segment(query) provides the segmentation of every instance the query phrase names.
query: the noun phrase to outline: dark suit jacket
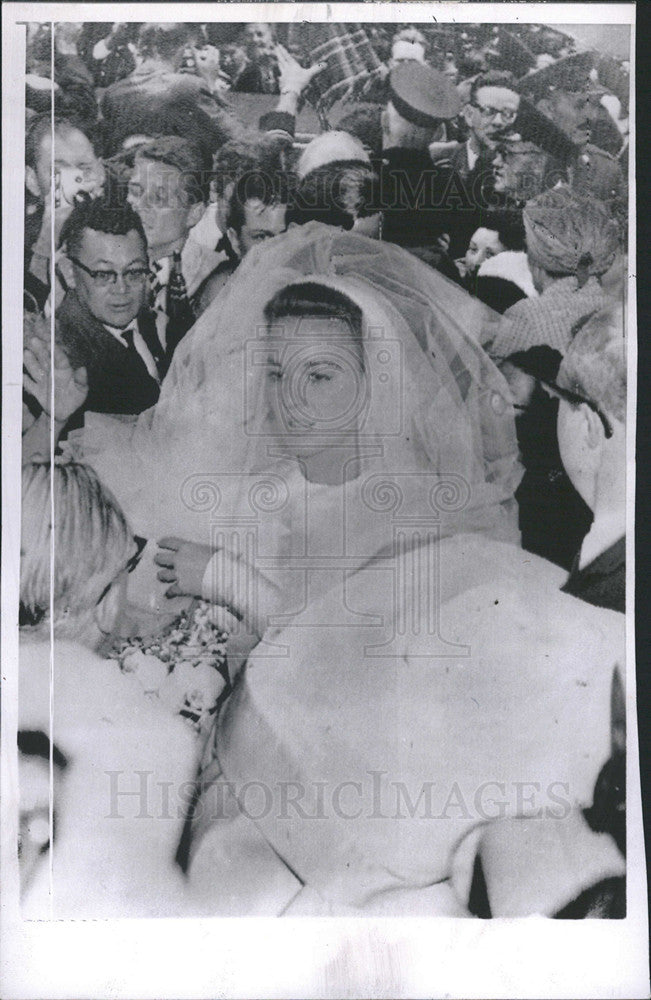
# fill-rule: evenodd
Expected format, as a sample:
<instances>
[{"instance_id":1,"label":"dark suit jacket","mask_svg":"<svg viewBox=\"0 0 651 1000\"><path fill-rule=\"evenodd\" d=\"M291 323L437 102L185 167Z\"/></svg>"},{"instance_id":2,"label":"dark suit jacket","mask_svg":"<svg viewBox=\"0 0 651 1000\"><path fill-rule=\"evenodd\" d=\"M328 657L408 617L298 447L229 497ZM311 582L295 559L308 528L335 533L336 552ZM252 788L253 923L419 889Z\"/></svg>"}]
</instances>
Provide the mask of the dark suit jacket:
<instances>
[{"instance_id":1,"label":"dark suit jacket","mask_svg":"<svg viewBox=\"0 0 651 1000\"><path fill-rule=\"evenodd\" d=\"M381 169L381 199L384 212L384 239L409 249L435 246L438 237L445 232L452 238L449 253L453 258L465 253L470 237L477 227L481 212L488 206L479 188L453 168L450 162L433 164L429 152L395 147L383 153L384 162Z\"/></svg>"},{"instance_id":2,"label":"dark suit jacket","mask_svg":"<svg viewBox=\"0 0 651 1000\"><path fill-rule=\"evenodd\" d=\"M451 172L449 168L432 164L428 151L397 147L384 150L380 177L381 200L384 213L383 239L407 248L422 247L434 244L442 232L449 232L449 207L446 190L448 180Z\"/></svg>"},{"instance_id":3,"label":"dark suit jacket","mask_svg":"<svg viewBox=\"0 0 651 1000\"><path fill-rule=\"evenodd\" d=\"M111 85L103 94L101 104L106 151L111 155L118 152L121 144L127 136L138 133L150 134L145 131L154 127L156 118L171 110L186 109L190 125L194 109L200 109L211 118L211 135L205 134L202 141L209 142L215 148L241 132L241 128L232 113L228 110L222 97L212 93L202 79L191 74L153 71L149 73L136 73Z\"/></svg>"},{"instance_id":4,"label":"dark suit jacket","mask_svg":"<svg viewBox=\"0 0 651 1000\"><path fill-rule=\"evenodd\" d=\"M159 395L159 385L150 375L142 359L122 345L90 312L73 291L68 291L56 314L56 340L65 352L73 368L85 366L88 374L89 391L84 409L100 413L137 414L154 405ZM139 330L157 365L160 377L164 375L164 355L156 334L154 315L148 310L142 310L138 317Z\"/></svg>"},{"instance_id":5,"label":"dark suit jacket","mask_svg":"<svg viewBox=\"0 0 651 1000\"><path fill-rule=\"evenodd\" d=\"M237 79L232 88L234 92L279 94L279 71L276 65L272 65L270 73L265 73L261 67L256 63L250 63L243 71Z\"/></svg>"},{"instance_id":6,"label":"dark suit jacket","mask_svg":"<svg viewBox=\"0 0 651 1000\"><path fill-rule=\"evenodd\" d=\"M492 160L495 155L491 152L478 156L471 171L469 164L467 142L460 142L450 150L451 151L446 158L441 160L442 163L449 162L450 166L466 181L471 175L492 171Z\"/></svg>"}]
</instances>

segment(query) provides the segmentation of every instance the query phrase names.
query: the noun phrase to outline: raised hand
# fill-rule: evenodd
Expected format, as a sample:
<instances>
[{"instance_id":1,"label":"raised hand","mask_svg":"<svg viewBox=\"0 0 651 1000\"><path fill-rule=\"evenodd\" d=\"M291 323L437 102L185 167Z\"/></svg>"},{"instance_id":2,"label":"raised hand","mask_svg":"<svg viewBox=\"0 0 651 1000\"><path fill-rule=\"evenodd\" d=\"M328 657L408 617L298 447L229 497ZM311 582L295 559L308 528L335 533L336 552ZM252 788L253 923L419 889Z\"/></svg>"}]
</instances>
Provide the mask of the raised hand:
<instances>
[{"instance_id":1,"label":"raised hand","mask_svg":"<svg viewBox=\"0 0 651 1000\"><path fill-rule=\"evenodd\" d=\"M306 68L302 67L294 57L281 45L277 45L275 51L280 72L279 85L280 93L293 93L299 96L314 77L325 68L326 62L321 62Z\"/></svg>"},{"instance_id":2,"label":"raised hand","mask_svg":"<svg viewBox=\"0 0 651 1000\"><path fill-rule=\"evenodd\" d=\"M208 84L212 89L219 79L220 73L220 55L217 47L210 45L194 48L193 51L197 72Z\"/></svg>"},{"instance_id":3,"label":"raised hand","mask_svg":"<svg viewBox=\"0 0 651 1000\"><path fill-rule=\"evenodd\" d=\"M51 356L50 345L38 335L30 337L23 353L23 389L38 402L46 415L51 416L58 422L65 423L85 402L88 392L88 381L85 367L73 369L65 353L57 344L54 348L54 387L52 408L52 391Z\"/></svg>"}]
</instances>

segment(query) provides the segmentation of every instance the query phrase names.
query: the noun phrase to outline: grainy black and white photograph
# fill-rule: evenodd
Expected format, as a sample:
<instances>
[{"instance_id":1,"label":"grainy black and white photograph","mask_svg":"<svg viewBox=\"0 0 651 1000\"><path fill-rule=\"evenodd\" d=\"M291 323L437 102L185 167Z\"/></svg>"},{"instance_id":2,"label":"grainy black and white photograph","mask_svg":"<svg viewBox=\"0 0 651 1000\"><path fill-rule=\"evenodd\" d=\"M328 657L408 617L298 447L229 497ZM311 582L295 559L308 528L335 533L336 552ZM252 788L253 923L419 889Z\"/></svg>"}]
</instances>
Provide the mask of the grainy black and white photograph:
<instances>
[{"instance_id":1,"label":"grainy black and white photograph","mask_svg":"<svg viewBox=\"0 0 651 1000\"><path fill-rule=\"evenodd\" d=\"M554 984L554 968L519 968L501 982L502 996L648 996L646 903L631 614L635 410L627 392L637 358L630 202L634 181L634 5L496 5L434 5L6 5L11 15L12 98L5 97L5 292L12 318L3 322L6 373L3 443L14 448L3 493L16 541L3 564L3 710L14 713L5 729L3 860L15 901L13 935L95 931L135 917L172 950L166 928L223 918L279 918L280 934L343 933L311 981L271 974L246 987L215 969L212 985L161 985L139 978L96 979L98 996L496 996L495 970L470 987L463 969L482 931L517 952L521 933L568 942L576 934L599 971ZM382 938L417 926L467 948L454 973L418 972ZM15 969L4 996L85 996L75 970ZM228 919L223 934L254 925ZM256 965L254 935L244 964Z\"/></svg>"}]
</instances>

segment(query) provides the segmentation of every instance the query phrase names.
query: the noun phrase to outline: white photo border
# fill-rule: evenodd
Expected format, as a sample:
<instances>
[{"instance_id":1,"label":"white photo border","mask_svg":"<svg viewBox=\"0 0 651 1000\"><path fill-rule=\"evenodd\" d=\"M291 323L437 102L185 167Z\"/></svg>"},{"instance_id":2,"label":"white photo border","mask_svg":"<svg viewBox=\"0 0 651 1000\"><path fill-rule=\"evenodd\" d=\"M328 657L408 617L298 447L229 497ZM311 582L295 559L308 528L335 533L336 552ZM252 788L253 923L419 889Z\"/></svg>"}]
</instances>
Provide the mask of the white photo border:
<instances>
[{"instance_id":1,"label":"white photo border","mask_svg":"<svg viewBox=\"0 0 651 1000\"><path fill-rule=\"evenodd\" d=\"M489 921L409 918L354 919L318 918L22 922L18 912L18 878L14 849L17 837L17 770L15 746L17 688L20 507L20 445L22 366L22 266L25 21L167 20L398 22L519 22L619 24L631 26L631 109L635 107L635 4L456 4L452 3L276 4L93 4L7 3L3 5L3 404L2 728L2 877L1 926L3 946L0 991L4 998L67 998L312 997L640 997L648 995L648 932L635 699L635 642L632 610L627 621L628 729L628 916L623 920L556 921L540 918ZM628 407L628 594L633 596L634 540L636 373L635 157L631 156L629 183ZM635 113L631 115L631 147L635 150Z\"/></svg>"}]
</instances>

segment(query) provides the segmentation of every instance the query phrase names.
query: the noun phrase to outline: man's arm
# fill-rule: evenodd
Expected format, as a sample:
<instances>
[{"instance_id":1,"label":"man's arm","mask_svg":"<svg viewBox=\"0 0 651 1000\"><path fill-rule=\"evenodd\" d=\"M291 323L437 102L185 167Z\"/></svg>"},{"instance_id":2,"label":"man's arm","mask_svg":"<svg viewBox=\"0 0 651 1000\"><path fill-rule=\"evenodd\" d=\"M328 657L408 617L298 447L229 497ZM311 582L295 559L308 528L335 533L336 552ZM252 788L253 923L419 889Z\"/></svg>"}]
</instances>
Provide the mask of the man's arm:
<instances>
[{"instance_id":1,"label":"man's arm","mask_svg":"<svg viewBox=\"0 0 651 1000\"><path fill-rule=\"evenodd\" d=\"M272 111L262 115L259 121L259 127L261 131L272 132L279 132L294 137L299 100L303 91L314 77L325 67L325 63L319 63L307 68L302 67L283 46L277 45L276 52L280 72L279 83L280 95L276 108Z\"/></svg>"}]
</instances>

